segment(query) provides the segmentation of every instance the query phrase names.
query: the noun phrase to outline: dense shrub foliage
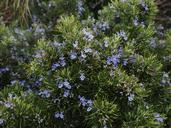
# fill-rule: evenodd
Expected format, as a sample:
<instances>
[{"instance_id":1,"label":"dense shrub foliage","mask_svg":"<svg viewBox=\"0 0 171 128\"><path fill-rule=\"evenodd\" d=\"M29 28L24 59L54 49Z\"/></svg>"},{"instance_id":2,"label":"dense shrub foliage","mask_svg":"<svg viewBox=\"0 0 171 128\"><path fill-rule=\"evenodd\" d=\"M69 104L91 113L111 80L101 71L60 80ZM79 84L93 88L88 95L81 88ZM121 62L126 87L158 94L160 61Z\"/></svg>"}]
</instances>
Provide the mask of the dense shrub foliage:
<instances>
[{"instance_id":1,"label":"dense shrub foliage","mask_svg":"<svg viewBox=\"0 0 171 128\"><path fill-rule=\"evenodd\" d=\"M149 0L115 0L109 1L71 0L67 1L61 0L38 0L34 1L30 0L29 6L31 15L27 21L27 25L23 27L19 26L20 20L16 18L10 21L10 25L5 25L2 18L0 26L0 110L0 126L7 128L162 128L171 126L171 85L170 80L171 76L170 72L171 54L171 30L164 29L161 25L155 24L154 19L157 12L157 8L154 2ZM16 10L16 15L20 14Z\"/></svg>"}]
</instances>

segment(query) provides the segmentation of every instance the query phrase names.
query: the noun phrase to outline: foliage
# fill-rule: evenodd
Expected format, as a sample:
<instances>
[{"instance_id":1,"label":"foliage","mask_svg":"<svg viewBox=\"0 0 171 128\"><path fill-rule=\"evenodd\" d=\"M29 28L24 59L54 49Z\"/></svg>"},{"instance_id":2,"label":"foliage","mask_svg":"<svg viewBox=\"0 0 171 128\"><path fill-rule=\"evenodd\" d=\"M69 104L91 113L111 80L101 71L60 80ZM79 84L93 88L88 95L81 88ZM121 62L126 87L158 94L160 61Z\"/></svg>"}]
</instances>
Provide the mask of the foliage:
<instances>
[{"instance_id":1,"label":"foliage","mask_svg":"<svg viewBox=\"0 0 171 128\"><path fill-rule=\"evenodd\" d=\"M91 6L93 1L70 1L56 0L52 1L51 6L48 5L50 1L43 0L39 7L35 4L31 10L31 14L36 16L36 20L28 22L30 28L26 29L24 28L16 27L15 23L8 27L1 23L0 30L0 78L2 85L0 92L0 125L5 128L25 128L29 127L36 128L42 127L43 128L51 127L56 128L76 128L78 127L93 128L161 128L170 126L171 104L170 62L171 44L170 30L166 30L154 22L154 20L157 10L155 2L147 0L113 0L109 2L102 1L98 6L98 12L93 12ZM71 9L63 8L57 9L62 5L72 5ZM45 15L41 15L43 7L46 11Z\"/></svg>"}]
</instances>

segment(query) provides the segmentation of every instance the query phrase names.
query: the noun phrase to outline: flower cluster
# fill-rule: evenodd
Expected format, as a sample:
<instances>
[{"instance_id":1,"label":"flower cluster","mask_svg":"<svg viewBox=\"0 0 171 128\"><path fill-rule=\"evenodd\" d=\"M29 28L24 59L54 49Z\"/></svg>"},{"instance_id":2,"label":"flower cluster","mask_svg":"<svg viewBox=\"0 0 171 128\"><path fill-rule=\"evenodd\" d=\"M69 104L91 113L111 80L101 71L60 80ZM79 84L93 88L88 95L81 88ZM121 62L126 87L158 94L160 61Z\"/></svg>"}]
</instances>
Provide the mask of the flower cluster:
<instances>
[{"instance_id":1,"label":"flower cluster","mask_svg":"<svg viewBox=\"0 0 171 128\"><path fill-rule=\"evenodd\" d=\"M64 112L55 112L55 116L54 114L55 118L60 119L64 119Z\"/></svg>"},{"instance_id":2,"label":"flower cluster","mask_svg":"<svg viewBox=\"0 0 171 128\"><path fill-rule=\"evenodd\" d=\"M144 11L148 11L149 9L148 5L143 1L145 0L142 0L141 3L142 8Z\"/></svg>"},{"instance_id":3,"label":"flower cluster","mask_svg":"<svg viewBox=\"0 0 171 128\"><path fill-rule=\"evenodd\" d=\"M86 78L84 73L80 73L80 80L82 81L86 80L84 79Z\"/></svg>"},{"instance_id":4,"label":"flower cluster","mask_svg":"<svg viewBox=\"0 0 171 128\"><path fill-rule=\"evenodd\" d=\"M41 91L37 94L40 95L42 97L44 97L49 98L50 96L50 91L48 90L45 90Z\"/></svg>"},{"instance_id":5,"label":"flower cluster","mask_svg":"<svg viewBox=\"0 0 171 128\"><path fill-rule=\"evenodd\" d=\"M43 77L40 77L38 80L37 78L33 84L33 86L41 86L43 79Z\"/></svg>"},{"instance_id":6,"label":"flower cluster","mask_svg":"<svg viewBox=\"0 0 171 128\"><path fill-rule=\"evenodd\" d=\"M82 0L78 0L77 5L77 7L78 15L81 16L85 10L83 6L83 1Z\"/></svg>"},{"instance_id":7,"label":"flower cluster","mask_svg":"<svg viewBox=\"0 0 171 128\"><path fill-rule=\"evenodd\" d=\"M151 38L150 45L152 48L156 48L157 44L156 40L157 42L157 39L155 38Z\"/></svg>"},{"instance_id":8,"label":"flower cluster","mask_svg":"<svg viewBox=\"0 0 171 128\"><path fill-rule=\"evenodd\" d=\"M129 103L130 102L134 100L135 94L130 94L128 98Z\"/></svg>"},{"instance_id":9,"label":"flower cluster","mask_svg":"<svg viewBox=\"0 0 171 128\"><path fill-rule=\"evenodd\" d=\"M124 30L119 30L121 31L117 32L117 35L124 39L126 42L128 39L128 38Z\"/></svg>"},{"instance_id":10,"label":"flower cluster","mask_svg":"<svg viewBox=\"0 0 171 128\"><path fill-rule=\"evenodd\" d=\"M15 99L17 97L16 94L11 92L12 93L8 93L8 97L11 99Z\"/></svg>"},{"instance_id":11,"label":"flower cluster","mask_svg":"<svg viewBox=\"0 0 171 128\"><path fill-rule=\"evenodd\" d=\"M110 28L108 23L106 22L97 22L93 25L93 29L96 34L98 34L98 30L105 32L106 31Z\"/></svg>"},{"instance_id":12,"label":"flower cluster","mask_svg":"<svg viewBox=\"0 0 171 128\"><path fill-rule=\"evenodd\" d=\"M70 90L65 90L63 96L63 97L67 97L70 96Z\"/></svg>"},{"instance_id":13,"label":"flower cluster","mask_svg":"<svg viewBox=\"0 0 171 128\"><path fill-rule=\"evenodd\" d=\"M77 57L78 56L76 52L71 52L70 54L70 58L71 60L75 60Z\"/></svg>"},{"instance_id":14,"label":"flower cluster","mask_svg":"<svg viewBox=\"0 0 171 128\"><path fill-rule=\"evenodd\" d=\"M169 122L168 118L170 94L170 52L170 32L165 30L160 26L156 27L153 20L156 12L154 2L147 0L137 0L133 1L129 0L98 1L94 2L79 0L68 1L60 0L35 0L28 4L36 3L33 7L32 15L27 29L18 26L12 29L12 32L8 31L6 26L0 25L0 63L0 104L2 109L0 109L0 126L11 127L65 127L97 127L101 128L114 127L162 127ZM59 13L65 11L63 14Z\"/></svg>"},{"instance_id":15,"label":"flower cluster","mask_svg":"<svg viewBox=\"0 0 171 128\"><path fill-rule=\"evenodd\" d=\"M91 111L92 110L93 102L91 99L87 99L83 96L81 96L79 95L78 97L80 101L80 103L83 107L87 107L87 112Z\"/></svg>"},{"instance_id":16,"label":"flower cluster","mask_svg":"<svg viewBox=\"0 0 171 128\"><path fill-rule=\"evenodd\" d=\"M52 71L56 70L58 67L64 67L66 64L65 57L61 56L63 57L60 57L58 62L52 64Z\"/></svg>"},{"instance_id":17,"label":"flower cluster","mask_svg":"<svg viewBox=\"0 0 171 128\"><path fill-rule=\"evenodd\" d=\"M164 71L163 76L161 81L161 85L164 86L171 86L170 77L169 79L169 74L165 72Z\"/></svg>"},{"instance_id":18,"label":"flower cluster","mask_svg":"<svg viewBox=\"0 0 171 128\"><path fill-rule=\"evenodd\" d=\"M68 79L63 80L65 81L61 81L57 82L57 86L58 88L62 88L71 89L72 87L69 82Z\"/></svg>"},{"instance_id":19,"label":"flower cluster","mask_svg":"<svg viewBox=\"0 0 171 128\"><path fill-rule=\"evenodd\" d=\"M84 36L83 40L84 39L88 41L92 41L94 38L94 36L91 31L88 31L85 27L82 31Z\"/></svg>"},{"instance_id":20,"label":"flower cluster","mask_svg":"<svg viewBox=\"0 0 171 128\"><path fill-rule=\"evenodd\" d=\"M2 102L1 100L0 104L7 108L13 109L14 105L13 103L9 102Z\"/></svg>"},{"instance_id":21,"label":"flower cluster","mask_svg":"<svg viewBox=\"0 0 171 128\"><path fill-rule=\"evenodd\" d=\"M7 67L5 68L0 68L0 73L4 73L9 71L9 68Z\"/></svg>"},{"instance_id":22,"label":"flower cluster","mask_svg":"<svg viewBox=\"0 0 171 128\"><path fill-rule=\"evenodd\" d=\"M139 22L138 23L138 18L136 16L135 19L133 21L134 25L137 26L138 26Z\"/></svg>"},{"instance_id":23,"label":"flower cluster","mask_svg":"<svg viewBox=\"0 0 171 128\"><path fill-rule=\"evenodd\" d=\"M45 51L43 50L37 50L35 56L33 57L37 58L41 58L40 59L44 57L45 55Z\"/></svg>"},{"instance_id":24,"label":"flower cluster","mask_svg":"<svg viewBox=\"0 0 171 128\"><path fill-rule=\"evenodd\" d=\"M160 115L159 113L154 113L154 115L155 119L159 122L163 122L164 120Z\"/></svg>"},{"instance_id":25,"label":"flower cluster","mask_svg":"<svg viewBox=\"0 0 171 128\"><path fill-rule=\"evenodd\" d=\"M120 61L120 59L119 55L112 55L112 56L107 58L107 64L110 65L112 64L115 69L118 65Z\"/></svg>"},{"instance_id":26,"label":"flower cluster","mask_svg":"<svg viewBox=\"0 0 171 128\"><path fill-rule=\"evenodd\" d=\"M5 122L5 120L4 119L0 119L0 125L2 126Z\"/></svg>"}]
</instances>

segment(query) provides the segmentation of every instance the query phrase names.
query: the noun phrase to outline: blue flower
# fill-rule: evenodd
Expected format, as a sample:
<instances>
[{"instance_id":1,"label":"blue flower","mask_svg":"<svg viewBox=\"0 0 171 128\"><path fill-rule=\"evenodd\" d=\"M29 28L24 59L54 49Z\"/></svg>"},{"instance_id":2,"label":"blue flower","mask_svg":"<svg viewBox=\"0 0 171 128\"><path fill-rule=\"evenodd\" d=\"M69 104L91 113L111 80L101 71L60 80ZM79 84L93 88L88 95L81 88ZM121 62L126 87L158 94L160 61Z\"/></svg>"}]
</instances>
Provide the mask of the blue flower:
<instances>
[{"instance_id":1,"label":"blue flower","mask_svg":"<svg viewBox=\"0 0 171 128\"><path fill-rule=\"evenodd\" d=\"M79 0L77 4L78 15L81 16L82 14L85 10L83 7L83 3L82 0Z\"/></svg>"},{"instance_id":2,"label":"blue flower","mask_svg":"<svg viewBox=\"0 0 171 128\"><path fill-rule=\"evenodd\" d=\"M18 82L21 84L19 85L24 86L26 82L25 80L22 80Z\"/></svg>"},{"instance_id":3,"label":"blue flower","mask_svg":"<svg viewBox=\"0 0 171 128\"><path fill-rule=\"evenodd\" d=\"M170 77L169 79L169 74L165 72L164 71L163 76L160 83L162 87L163 86L167 86L165 85L171 86Z\"/></svg>"},{"instance_id":4,"label":"blue flower","mask_svg":"<svg viewBox=\"0 0 171 128\"><path fill-rule=\"evenodd\" d=\"M57 84L58 88L63 88L64 85L63 82L62 83L61 81Z\"/></svg>"},{"instance_id":5,"label":"blue flower","mask_svg":"<svg viewBox=\"0 0 171 128\"><path fill-rule=\"evenodd\" d=\"M93 101L92 100L88 100L87 102L88 106L92 106L93 105Z\"/></svg>"},{"instance_id":6,"label":"blue flower","mask_svg":"<svg viewBox=\"0 0 171 128\"><path fill-rule=\"evenodd\" d=\"M148 11L149 9L148 5L142 0L141 5L144 11Z\"/></svg>"},{"instance_id":7,"label":"blue flower","mask_svg":"<svg viewBox=\"0 0 171 128\"><path fill-rule=\"evenodd\" d=\"M85 99L85 97L79 95L78 97L82 106L85 107L87 107L87 112L91 111L92 110L93 102L92 100Z\"/></svg>"},{"instance_id":8,"label":"blue flower","mask_svg":"<svg viewBox=\"0 0 171 128\"><path fill-rule=\"evenodd\" d=\"M138 26L138 20L134 19L133 22L135 26Z\"/></svg>"},{"instance_id":9,"label":"blue flower","mask_svg":"<svg viewBox=\"0 0 171 128\"><path fill-rule=\"evenodd\" d=\"M93 32L97 35L99 34L97 30L98 30L97 26L98 25L94 24L92 30L93 28Z\"/></svg>"},{"instance_id":10,"label":"blue flower","mask_svg":"<svg viewBox=\"0 0 171 128\"><path fill-rule=\"evenodd\" d=\"M157 43L157 39L155 38L151 38L150 42L150 46L153 48L156 48L157 44L156 41Z\"/></svg>"},{"instance_id":11,"label":"blue flower","mask_svg":"<svg viewBox=\"0 0 171 128\"><path fill-rule=\"evenodd\" d=\"M70 55L70 59L73 60L77 58L77 53L75 52L71 52Z\"/></svg>"},{"instance_id":12,"label":"blue flower","mask_svg":"<svg viewBox=\"0 0 171 128\"><path fill-rule=\"evenodd\" d=\"M36 86L40 86L41 85L41 81L37 80L38 81L35 81L34 85Z\"/></svg>"},{"instance_id":13,"label":"blue flower","mask_svg":"<svg viewBox=\"0 0 171 128\"><path fill-rule=\"evenodd\" d=\"M61 81L57 82L58 89L59 88L63 88L64 87L68 89L71 89L71 86L67 79L63 80L65 81Z\"/></svg>"},{"instance_id":14,"label":"blue flower","mask_svg":"<svg viewBox=\"0 0 171 128\"><path fill-rule=\"evenodd\" d=\"M75 48L78 48L78 41L75 41L73 44L74 49Z\"/></svg>"},{"instance_id":15,"label":"blue flower","mask_svg":"<svg viewBox=\"0 0 171 128\"><path fill-rule=\"evenodd\" d=\"M106 22L97 22L96 25L101 31L107 31L105 30L109 29L109 24Z\"/></svg>"},{"instance_id":16,"label":"blue flower","mask_svg":"<svg viewBox=\"0 0 171 128\"><path fill-rule=\"evenodd\" d=\"M84 52L87 53L92 53L92 49L90 48L84 48Z\"/></svg>"},{"instance_id":17,"label":"blue flower","mask_svg":"<svg viewBox=\"0 0 171 128\"><path fill-rule=\"evenodd\" d=\"M57 68L61 65L58 63L54 63L52 66L52 71L56 70L56 68Z\"/></svg>"},{"instance_id":18,"label":"blue flower","mask_svg":"<svg viewBox=\"0 0 171 128\"><path fill-rule=\"evenodd\" d=\"M80 80L82 81L86 80L84 79L86 78L84 73L81 73L80 76Z\"/></svg>"},{"instance_id":19,"label":"blue flower","mask_svg":"<svg viewBox=\"0 0 171 128\"><path fill-rule=\"evenodd\" d=\"M18 96L14 93L8 93L8 97L11 99L14 99Z\"/></svg>"},{"instance_id":20,"label":"blue flower","mask_svg":"<svg viewBox=\"0 0 171 128\"><path fill-rule=\"evenodd\" d=\"M88 112L92 110L92 107L88 107L87 109L87 113Z\"/></svg>"},{"instance_id":21,"label":"blue flower","mask_svg":"<svg viewBox=\"0 0 171 128\"><path fill-rule=\"evenodd\" d=\"M35 58L39 58L39 59L44 57L45 55L45 51L43 50L37 50L36 53Z\"/></svg>"},{"instance_id":22,"label":"blue flower","mask_svg":"<svg viewBox=\"0 0 171 128\"><path fill-rule=\"evenodd\" d=\"M160 117L161 118L157 118L155 119L159 122L164 122L164 119Z\"/></svg>"},{"instance_id":23,"label":"blue flower","mask_svg":"<svg viewBox=\"0 0 171 128\"><path fill-rule=\"evenodd\" d=\"M59 59L59 63L63 68L66 64L65 59L64 57L60 57Z\"/></svg>"},{"instance_id":24,"label":"blue flower","mask_svg":"<svg viewBox=\"0 0 171 128\"><path fill-rule=\"evenodd\" d=\"M71 86L67 79L65 79L63 83L63 84L67 89L71 89Z\"/></svg>"},{"instance_id":25,"label":"blue flower","mask_svg":"<svg viewBox=\"0 0 171 128\"><path fill-rule=\"evenodd\" d=\"M118 65L120 61L120 59L118 55L112 55L112 56L107 58L107 63L108 65L113 64L114 67L116 68Z\"/></svg>"},{"instance_id":26,"label":"blue flower","mask_svg":"<svg viewBox=\"0 0 171 128\"><path fill-rule=\"evenodd\" d=\"M55 112L55 118L60 119L64 119L64 112Z\"/></svg>"},{"instance_id":27,"label":"blue flower","mask_svg":"<svg viewBox=\"0 0 171 128\"><path fill-rule=\"evenodd\" d=\"M121 56L123 55L123 47L121 45L118 49L118 55Z\"/></svg>"},{"instance_id":28,"label":"blue flower","mask_svg":"<svg viewBox=\"0 0 171 128\"><path fill-rule=\"evenodd\" d=\"M42 83L43 78L42 77L40 78L39 79L35 81L34 86L40 86Z\"/></svg>"},{"instance_id":29,"label":"blue flower","mask_svg":"<svg viewBox=\"0 0 171 128\"><path fill-rule=\"evenodd\" d=\"M159 113L154 113L154 115L155 119L159 122L164 122L164 119L162 117L161 118Z\"/></svg>"},{"instance_id":30,"label":"blue flower","mask_svg":"<svg viewBox=\"0 0 171 128\"><path fill-rule=\"evenodd\" d=\"M34 33L35 36L42 35L46 34L45 33L45 29L40 27L41 26L37 26Z\"/></svg>"},{"instance_id":31,"label":"blue flower","mask_svg":"<svg viewBox=\"0 0 171 128\"><path fill-rule=\"evenodd\" d=\"M81 56L84 60L87 56L84 52L85 51L81 51Z\"/></svg>"},{"instance_id":32,"label":"blue flower","mask_svg":"<svg viewBox=\"0 0 171 128\"><path fill-rule=\"evenodd\" d=\"M86 106L87 105L87 101L84 97L79 95L79 99L81 104L83 105L81 106Z\"/></svg>"},{"instance_id":33,"label":"blue flower","mask_svg":"<svg viewBox=\"0 0 171 128\"><path fill-rule=\"evenodd\" d=\"M108 128L107 125L103 125L105 126L102 128Z\"/></svg>"},{"instance_id":34,"label":"blue flower","mask_svg":"<svg viewBox=\"0 0 171 128\"><path fill-rule=\"evenodd\" d=\"M0 73L4 73L9 71L9 68L7 67L3 68L0 68Z\"/></svg>"},{"instance_id":35,"label":"blue flower","mask_svg":"<svg viewBox=\"0 0 171 128\"><path fill-rule=\"evenodd\" d=\"M134 100L135 95L134 94L130 94L128 98L128 102L129 100L130 102Z\"/></svg>"},{"instance_id":36,"label":"blue flower","mask_svg":"<svg viewBox=\"0 0 171 128\"><path fill-rule=\"evenodd\" d=\"M5 122L5 120L0 118L0 125L3 125Z\"/></svg>"},{"instance_id":37,"label":"blue flower","mask_svg":"<svg viewBox=\"0 0 171 128\"><path fill-rule=\"evenodd\" d=\"M58 47L62 46L62 43L55 41L51 43L53 44L52 45L56 47Z\"/></svg>"},{"instance_id":38,"label":"blue flower","mask_svg":"<svg viewBox=\"0 0 171 128\"><path fill-rule=\"evenodd\" d=\"M4 102L3 105L7 108L13 109L14 105L13 103L9 102Z\"/></svg>"},{"instance_id":39,"label":"blue flower","mask_svg":"<svg viewBox=\"0 0 171 128\"><path fill-rule=\"evenodd\" d=\"M82 38L88 41L92 41L94 39L94 35L92 34L93 33L88 31L84 28L82 31L84 35L84 38Z\"/></svg>"},{"instance_id":40,"label":"blue flower","mask_svg":"<svg viewBox=\"0 0 171 128\"><path fill-rule=\"evenodd\" d=\"M68 97L70 95L70 91L69 90L65 90L63 95L64 97Z\"/></svg>"},{"instance_id":41,"label":"blue flower","mask_svg":"<svg viewBox=\"0 0 171 128\"><path fill-rule=\"evenodd\" d=\"M109 74L110 76L114 76L114 71L112 70L110 70Z\"/></svg>"},{"instance_id":42,"label":"blue flower","mask_svg":"<svg viewBox=\"0 0 171 128\"><path fill-rule=\"evenodd\" d=\"M128 60L126 59L124 59L123 64L125 67L128 63Z\"/></svg>"},{"instance_id":43,"label":"blue flower","mask_svg":"<svg viewBox=\"0 0 171 128\"><path fill-rule=\"evenodd\" d=\"M104 43L104 47L106 47L106 49L109 45L109 42L105 40Z\"/></svg>"},{"instance_id":44,"label":"blue flower","mask_svg":"<svg viewBox=\"0 0 171 128\"><path fill-rule=\"evenodd\" d=\"M137 26L138 26L139 22L138 24L138 17L134 17L136 18L133 20L134 25Z\"/></svg>"},{"instance_id":45,"label":"blue flower","mask_svg":"<svg viewBox=\"0 0 171 128\"><path fill-rule=\"evenodd\" d=\"M12 86L15 85L18 81L17 80L13 80L12 82L11 80L11 84Z\"/></svg>"},{"instance_id":46,"label":"blue flower","mask_svg":"<svg viewBox=\"0 0 171 128\"><path fill-rule=\"evenodd\" d=\"M49 98L50 96L50 90L45 90L41 91L37 94L43 97Z\"/></svg>"},{"instance_id":47,"label":"blue flower","mask_svg":"<svg viewBox=\"0 0 171 128\"><path fill-rule=\"evenodd\" d=\"M123 38L125 41L129 39L128 38L124 30L119 30L121 31L117 32L117 35Z\"/></svg>"},{"instance_id":48,"label":"blue flower","mask_svg":"<svg viewBox=\"0 0 171 128\"><path fill-rule=\"evenodd\" d=\"M59 61L53 64L52 65L52 71L57 70L55 69L61 66L64 67L66 64L65 58L63 56L59 58Z\"/></svg>"}]
</instances>

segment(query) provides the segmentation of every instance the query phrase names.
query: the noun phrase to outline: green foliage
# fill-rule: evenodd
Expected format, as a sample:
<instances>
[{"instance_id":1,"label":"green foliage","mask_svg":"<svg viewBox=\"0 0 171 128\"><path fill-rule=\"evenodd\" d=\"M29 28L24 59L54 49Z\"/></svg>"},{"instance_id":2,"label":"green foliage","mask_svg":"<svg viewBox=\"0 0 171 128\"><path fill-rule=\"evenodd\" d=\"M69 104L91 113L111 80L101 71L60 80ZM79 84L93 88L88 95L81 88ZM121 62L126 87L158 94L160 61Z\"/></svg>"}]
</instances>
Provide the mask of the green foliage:
<instances>
[{"instance_id":1,"label":"green foliage","mask_svg":"<svg viewBox=\"0 0 171 128\"><path fill-rule=\"evenodd\" d=\"M2 24L0 30L0 51L0 57L2 57L0 65L0 79L4 85L0 92L0 125L6 128L25 128L29 127L36 128L42 127L43 128L51 127L56 128L75 128L79 127L92 128L158 128L169 127L170 117L171 93L170 72L169 68L170 62L170 30L165 31L157 26L154 21L157 10L155 2L147 0L142 1L140 0L113 0L107 4L99 6L99 12L93 12L88 4L90 1L81 1L84 3L81 14L76 8L78 1L70 1L56 0L48 7L49 1L43 0L40 6L34 5L31 13L38 17L38 21L34 21L31 28L28 30L17 28L9 28ZM46 15L40 15L41 11L38 9L44 9ZM54 22L52 19L56 17L60 18ZM71 2L71 8L67 7Z\"/></svg>"},{"instance_id":2,"label":"green foliage","mask_svg":"<svg viewBox=\"0 0 171 128\"><path fill-rule=\"evenodd\" d=\"M1 10L3 10L4 11L3 14L4 12L4 16L6 12L5 11L10 11L11 14L12 12L11 16L12 14L12 18L17 17L19 18L17 18L22 24L26 24L28 20L29 17L31 16L30 11L30 2L31 4L32 0L2 0L0 3Z\"/></svg>"},{"instance_id":3,"label":"green foliage","mask_svg":"<svg viewBox=\"0 0 171 128\"><path fill-rule=\"evenodd\" d=\"M88 116L87 120L91 122L88 122L89 126L87 127L98 128L104 125L108 124L110 124L108 125L112 127L112 123L114 119L115 121L118 117L118 110L117 105L111 102L110 104L107 100L103 99L105 100L101 99L97 99L99 100L94 101L94 108L93 113ZM117 123L116 121L115 123Z\"/></svg>"}]
</instances>

